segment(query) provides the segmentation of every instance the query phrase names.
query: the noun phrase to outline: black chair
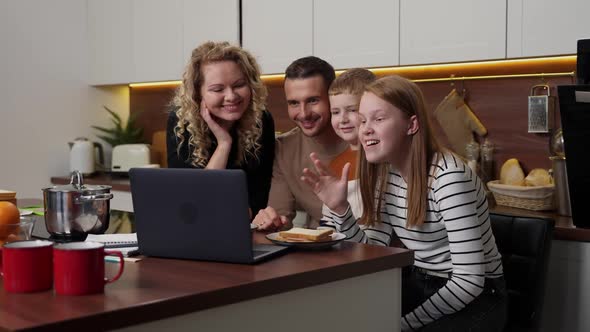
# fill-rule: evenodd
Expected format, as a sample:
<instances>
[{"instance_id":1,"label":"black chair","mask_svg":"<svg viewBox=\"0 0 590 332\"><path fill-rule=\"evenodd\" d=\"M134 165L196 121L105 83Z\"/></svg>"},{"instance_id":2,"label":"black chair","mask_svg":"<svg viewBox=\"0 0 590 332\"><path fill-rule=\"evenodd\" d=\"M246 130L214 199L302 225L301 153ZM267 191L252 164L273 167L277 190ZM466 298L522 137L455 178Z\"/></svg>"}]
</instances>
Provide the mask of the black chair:
<instances>
[{"instance_id":1,"label":"black chair","mask_svg":"<svg viewBox=\"0 0 590 332\"><path fill-rule=\"evenodd\" d=\"M521 217L491 213L490 216L493 234L502 257L504 272L508 294L508 319L505 331L539 331L548 266L554 223L552 219Z\"/></svg>"}]
</instances>

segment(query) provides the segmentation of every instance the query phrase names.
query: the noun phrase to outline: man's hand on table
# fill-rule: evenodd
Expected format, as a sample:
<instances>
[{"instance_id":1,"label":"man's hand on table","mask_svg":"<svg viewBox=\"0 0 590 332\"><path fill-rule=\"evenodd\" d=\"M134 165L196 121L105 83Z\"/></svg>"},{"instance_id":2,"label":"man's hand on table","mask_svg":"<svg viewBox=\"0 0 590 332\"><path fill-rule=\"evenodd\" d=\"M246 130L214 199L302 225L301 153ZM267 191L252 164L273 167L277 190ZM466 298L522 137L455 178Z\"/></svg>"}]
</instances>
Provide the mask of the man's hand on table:
<instances>
[{"instance_id":1,"label":"man's hand on table","mask_svg":"<svg viewBox=\"0 0 590 332\"><path fill-rule=\"evenodd\" d=\"M252 222L257 226L257 230L262 231L276 231L282 229L289 224L287 217L278 214L274 208L269 206L264 209L260 210Z\"/></svg>"}]
</instances>

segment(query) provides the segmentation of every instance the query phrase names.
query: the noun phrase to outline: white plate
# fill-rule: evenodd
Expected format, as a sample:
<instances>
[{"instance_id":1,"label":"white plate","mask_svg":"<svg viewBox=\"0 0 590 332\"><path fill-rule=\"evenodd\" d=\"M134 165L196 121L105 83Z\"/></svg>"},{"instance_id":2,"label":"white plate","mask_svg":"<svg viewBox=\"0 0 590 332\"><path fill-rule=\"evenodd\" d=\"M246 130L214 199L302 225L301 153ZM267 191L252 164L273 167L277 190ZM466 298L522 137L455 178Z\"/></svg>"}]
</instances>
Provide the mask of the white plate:
<instances>
[{"instance_id":1,"label":"white plate","mask_svg":"<svg viewBox=\"0 0 590 332\"><path fill-rule=\"evenodd\" d=\"M332 239L328 241L316 242L293 242L285 241L280 237L279 232L274 233L270 233L265 237L275 244L286 246L291 246L299 248L308 249L317 249L328 248L338 243L346 238L345 234L341 233L332 233L331 236Z\"/></svg>"}]
</instances>

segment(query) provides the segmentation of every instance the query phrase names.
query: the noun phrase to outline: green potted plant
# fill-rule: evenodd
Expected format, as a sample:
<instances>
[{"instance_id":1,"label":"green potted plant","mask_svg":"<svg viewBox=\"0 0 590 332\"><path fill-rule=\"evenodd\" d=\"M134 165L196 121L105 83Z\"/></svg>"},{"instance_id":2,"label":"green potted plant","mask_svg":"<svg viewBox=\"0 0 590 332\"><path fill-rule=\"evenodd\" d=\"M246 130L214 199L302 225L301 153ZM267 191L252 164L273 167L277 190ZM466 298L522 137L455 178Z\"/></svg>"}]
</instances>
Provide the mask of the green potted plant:
<instances>
[{"instance_id":1,"label":"green potted plant","mask_svg":"<svg viewBox=\"0 0 590 332\"><path fill-rule=\"evenodd\" d=\"M143 128L137 127L136 122L138 113L131 113L125 125L120 116L105 106L102 107L109 113L111 117L110 119L114 127L108 128L97 126L90 126L103 134L96 136L112 146L127 144L144 143L143 138Z\"/></svg>"}]
</instances>

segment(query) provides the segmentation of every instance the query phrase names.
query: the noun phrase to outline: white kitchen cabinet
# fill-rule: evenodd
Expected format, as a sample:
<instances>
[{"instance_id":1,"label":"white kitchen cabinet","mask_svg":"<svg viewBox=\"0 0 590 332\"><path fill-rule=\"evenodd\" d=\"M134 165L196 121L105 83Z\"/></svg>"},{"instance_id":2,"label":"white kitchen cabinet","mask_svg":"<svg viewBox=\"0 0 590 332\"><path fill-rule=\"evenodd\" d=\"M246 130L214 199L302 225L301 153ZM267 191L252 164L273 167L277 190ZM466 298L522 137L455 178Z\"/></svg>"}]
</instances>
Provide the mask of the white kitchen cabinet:
<instances>
[{"instance_id":1,"label":"white kitchen cabinet","mask_svg":"<svg viewBox=\"0 0 590 332\"><path fill-rule=\"evenodd\" d=\"M87 5L89 73L88 82L92 85L115 84L126 83L130 81L133 72L132 63L132 0L88 0Z\"/></svg>"},{"instance_id":2,"label":"white kitchen cabinet","mask_svg":"<svg viewBox=\"0 0 590 332\"><path fill-rule=\"evenodd\" d=\"M324 59L338 69L343 69L355 67L369 67L390 66L399 65L399 0L375 0L353 1L325 0L314 0L313 19L313 54Z\"/></svg>"},{"instance_id":3,"label":"white kitchen cabinet","mask_svg":"<svg viewBox=\"0 0 590 332\"><path fill-rule=\"evenodd\" d=\"M133 54L133 68L134 72L132 82L141 82L179 79L182 73L183 51L183 0L133 0L133 32L132 36Z\"/></svg>"},{"instance_id":4,"label":"white kitchen cabinet","mask_svg":"<svg viewBox=\"0 0 590 332\"><path fill-rule=\"evenodd\" d=\"M192 50L205 41L227 41L235 45L239 45L239 33L240 29L239 4L239 0L184 0L183 15L183 52L182 65L186 65L190 57Z\"/></svg>"},{"instance_id":5,"label":"white kitchen cabinet","mask_svg":"<svg viewBox=\"0 0 590 332\"><path fill-rule=\"evenodd\" d=\"M509 0L508 5L507 57L522 57L569 54L575 54L577 50L577 40L590 38L590 21L588 17L590 10L590 0L564 0L560 1L542 0Z\"/></svg>"},{"instance_id":6,"label":"white kitchen cabinet","mask_svg":"<svg viewBox=\"0 0 590 332\"><path fill-rule=\"evenodd\" d=\"M447 1L431 0L400 0L400 65L453 62L505 58L506 54L506 1L472 0L451 0Z\"/></svg>"},{"instance_id":7,"label":"white kitchen cabinet","mask_svg":"<svg viewBox=\"0 0 590 332\"><path fill-rule=\"evenodd\" d=\"M361 2L345 2L334 0L307 0L303 1L281 0L242 0L242 45L257 57L264 73L283 73L288 65L294 60L304 56L315 55L329 62L336 68L389 66L398 64L399 26L399 0L368 0Z\"/></svg>"},{"instance_id":8,"label":"white kitchen cabinet","mask_svg":"<svg viewBox=\"0 0 590 332\"><path fill-rule=\"evenodd\" d=\"M174 80L181 79L182 73L193 49L206 40L227 41L239 45L239 0L87 0L88 31L89 35L89 85L125 84L135 82Z\"/></svg>"},{"instance_id":9,"label":"white kitchen cabinet","mask_svg":"<svg viewBox=\"0 0 590 332\"><path fill-rule=\"evenodd\" d=\"M288 0L242 0L242 46L251 52L257 59L262 68L263 73L283 73L288 65L295 59L306 56L313 55L313 0L302 0L298 1Z\"/></svg>"}]
</instances>

